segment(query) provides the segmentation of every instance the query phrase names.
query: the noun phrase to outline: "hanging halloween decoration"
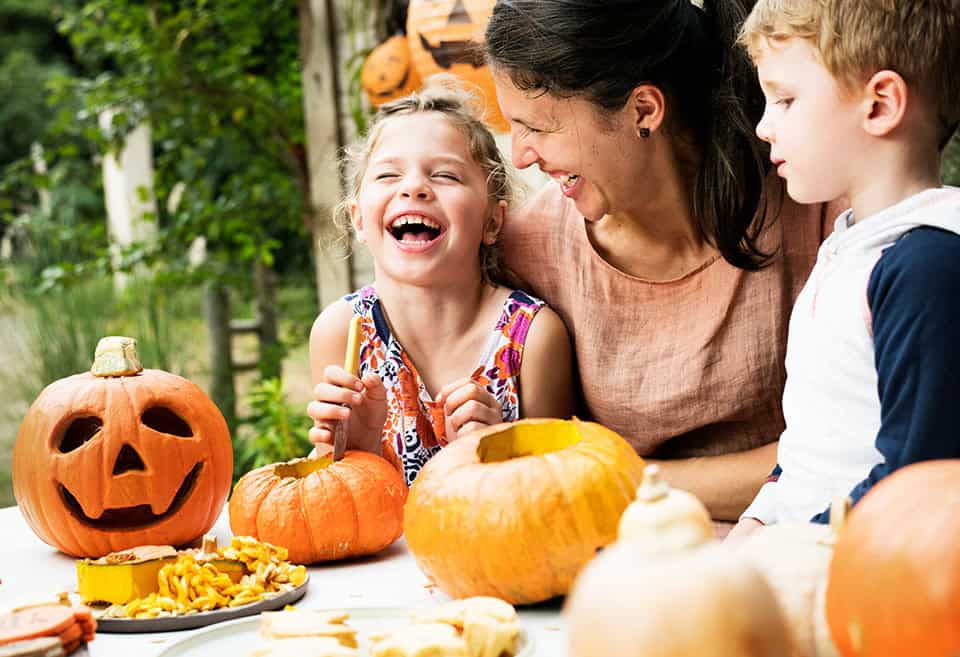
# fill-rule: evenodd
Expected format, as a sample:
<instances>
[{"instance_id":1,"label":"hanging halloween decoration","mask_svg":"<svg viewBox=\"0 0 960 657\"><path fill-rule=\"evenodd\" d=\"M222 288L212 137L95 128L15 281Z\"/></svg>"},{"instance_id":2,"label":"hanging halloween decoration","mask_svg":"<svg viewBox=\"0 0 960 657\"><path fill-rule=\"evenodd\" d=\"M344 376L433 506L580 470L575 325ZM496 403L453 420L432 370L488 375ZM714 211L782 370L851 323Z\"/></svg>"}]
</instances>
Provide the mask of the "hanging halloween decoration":
<instances>
[{"instance_id":1,"label":"hanging halloween decoration","mask_svg":"<svg viewBox=\"0 0 960 657\"><path fill-rule=\"evenodd\" d=\"M29 408L17 435L13 457L13 484L15 497L26 522L43 541L70 555L97 558L109 553L144 544L184 545L197 539L214 525L229 492L233 465L232 446L228 426L218 409L199 387L188 380L165 371L141 368L133 339L114 336L100 340L91 372L70 376L48 385Z\"/></svg>"},{"instance_id":2,"label":"hanging halloween decoration","mask_svg":"<svg viewBox=\"0 0 960 657\"><path fill-rule=\"evenodd\" d=\"M494 0L411 0L408 8L407 27L407 38L414 66L423 80L436 73L449 73L463 80L468 88L481 99L486 113L485 120L491 127L503 132L509 131L509 127L499 110L492 75L484 60L481 49L478 44L482 42L485 28L494 6Z\"/></svg>"},{"instance_id":3,"label":"hanging halloween decoration","mask_svg":"<svg viewBox=\"0 0 960 657\"><path fill-rule=\"evenodd\" d=\"M375 107L390 101L407 95L420 87L421 79L412 62L407 40L404 35L395 35L377 46L366 59L361 72L361 84L371 105Z\"/></svg>"}]
</instances>

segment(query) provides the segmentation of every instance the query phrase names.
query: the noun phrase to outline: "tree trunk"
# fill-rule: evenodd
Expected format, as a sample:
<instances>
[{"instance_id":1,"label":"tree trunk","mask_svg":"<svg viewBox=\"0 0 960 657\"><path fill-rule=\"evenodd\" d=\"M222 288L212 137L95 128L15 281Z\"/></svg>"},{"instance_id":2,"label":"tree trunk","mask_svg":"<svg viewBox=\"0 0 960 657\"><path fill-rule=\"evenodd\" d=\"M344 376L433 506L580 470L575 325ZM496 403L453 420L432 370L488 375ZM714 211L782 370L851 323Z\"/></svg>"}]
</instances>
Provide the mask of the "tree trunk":
<instances>
[{"instance_id":1,"label":"tree trunk","mask_svg":"<svg viewBox=\"0 0 960 657\"><path fill-rule=\"evenodd\" d=\"M210 397L220 410L226 420L232 435L236 428L236 396L232 358L232 344L230 322L230 301L228 289L220 281L212 280L207 282L205 293L205 312L209 336L211 372Z\"/></svg>"},{"instance_id":2,"label":"tree trunk","mask_svg":"<svg viewBox=\"0 0 960 657\"><path fill-rule=\"evenodd\" d=\"M259 320L258 336L259 342L259 371L262 379L277 378L282 378L282 370L283 348L279 341L278 336L276 302L276 273L259 259L255 261L254 272L254 280L255 284L257 313Z\"/></svg>"},{"instance_id":3,"label":"tree trunk","mask_svg":"<svg viewBox=\"0 0 960 657\"><path fill-rule=\"evenodd\" d=\"M337 157L343 143L337 96L337 72L338 68L333 25L334 16L332 0L300 0L300 39L303 92L309 178L309 205L312 215L312 231L318 301L321 308L352 290L353 284L346 240L337 239L338 232L332 221L332 210L339 201L342 193L342 179Z\"/></svg>"}]
</instances>

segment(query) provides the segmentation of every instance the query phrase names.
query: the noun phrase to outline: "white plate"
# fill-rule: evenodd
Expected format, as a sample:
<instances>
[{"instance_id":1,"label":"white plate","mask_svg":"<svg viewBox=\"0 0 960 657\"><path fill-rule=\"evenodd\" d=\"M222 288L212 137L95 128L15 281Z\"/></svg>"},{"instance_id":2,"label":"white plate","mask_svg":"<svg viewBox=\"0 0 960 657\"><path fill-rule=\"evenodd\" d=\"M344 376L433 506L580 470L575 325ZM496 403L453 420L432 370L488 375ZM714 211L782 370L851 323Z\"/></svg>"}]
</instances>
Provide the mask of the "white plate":
<instances>
[{"instance_id":1,"label":"white plate","mask_svg":"<svg viewBox=\"0 0 960 657\"><path fill-rule=\"evenodd\" d=\"M229 621L196 632L166 647L157 657L211 657L216 656L245 657L253 648L266 645L267 641L259 635L260 620L258 616ZM353 608L339 608L351 614L346 623L358 630L359 652L360 657L367 657L368 636L373 633L388 631L410 623L412 609L407 607ZM516 657L534 657L533 637L522 627Z\"/></svg>"}]
</instances>

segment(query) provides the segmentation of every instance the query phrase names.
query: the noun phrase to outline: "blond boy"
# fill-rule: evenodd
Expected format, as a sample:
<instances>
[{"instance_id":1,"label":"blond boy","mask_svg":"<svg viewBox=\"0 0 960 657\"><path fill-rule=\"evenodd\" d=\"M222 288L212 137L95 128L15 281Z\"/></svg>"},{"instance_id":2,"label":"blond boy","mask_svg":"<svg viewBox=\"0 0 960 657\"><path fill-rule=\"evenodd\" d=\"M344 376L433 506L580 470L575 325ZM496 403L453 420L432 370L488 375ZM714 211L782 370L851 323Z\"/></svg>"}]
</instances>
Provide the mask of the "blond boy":
<instances>
[{"instance_id":1,"label":"blond boy","mask_svg":"<svg viewBox=\"0 0 960 657\"><path fill-rule=\"evenodd\" d=\"M758 0L739 37L756 63L767 106L756 133L770 145L771 159L792 198L805 204L845 198L850 207L836 219L834 231L821 247L815 267L794 306L789 330L784 411L787 426L780 439L777 466L730 536L736 538L761 525L787 520L826 522L832 497L846 493L856 503L877 481L899 467L921 460L960 457L960 194L960 190L940 186L940 154L960 119L960 0Z\"/></svg>"}]
</instances>

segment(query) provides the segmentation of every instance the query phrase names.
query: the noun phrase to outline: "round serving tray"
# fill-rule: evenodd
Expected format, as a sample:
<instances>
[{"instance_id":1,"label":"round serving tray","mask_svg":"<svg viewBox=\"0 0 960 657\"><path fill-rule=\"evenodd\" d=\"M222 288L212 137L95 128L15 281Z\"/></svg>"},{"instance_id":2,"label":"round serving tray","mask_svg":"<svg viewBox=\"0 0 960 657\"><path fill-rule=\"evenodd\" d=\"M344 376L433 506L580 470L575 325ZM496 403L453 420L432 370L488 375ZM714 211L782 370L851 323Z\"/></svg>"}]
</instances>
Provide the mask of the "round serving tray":
<instances>
[{"instance_id":1,"label":"round serving tray","mask_svg":"<svg viewBox=\"0 0 960 657\"><path fill-rule=\"evenodd\" d=\"M302 584L286 592L245 605L183 615L141 619L127 618L97 617L97 632L110 633L145 633L186 630L258 614L263 611L275 610L297 601L305 595L309 580L309 576Z\"/></svg>"}]
</instances>

